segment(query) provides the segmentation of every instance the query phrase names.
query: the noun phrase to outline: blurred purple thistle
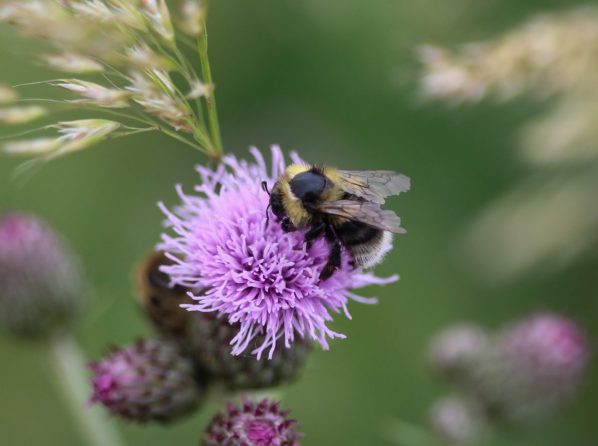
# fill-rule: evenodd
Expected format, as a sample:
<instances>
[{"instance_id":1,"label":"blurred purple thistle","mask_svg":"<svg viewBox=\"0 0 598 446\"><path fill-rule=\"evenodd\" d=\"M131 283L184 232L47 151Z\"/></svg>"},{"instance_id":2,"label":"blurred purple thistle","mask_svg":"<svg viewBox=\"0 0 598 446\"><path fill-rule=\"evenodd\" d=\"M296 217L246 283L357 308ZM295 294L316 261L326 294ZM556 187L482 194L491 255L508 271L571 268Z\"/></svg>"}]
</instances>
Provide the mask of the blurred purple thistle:
<instances>
[{"instance_id":1,"label":"blurred purple thistle","mask_svg":"<svg viewBox=\"0 0 598 446\"><path fill-rule=\"evenodd\" d=\"M320 282L319 275L326 262L329 251L326 241L317 239L309 249L304 245L304 232L285 233L275 221L266 225L268 196L261 188L262 180L272 184L284 171L285 165L282 151L277 147L272 147L272 171L267 170L265 160L257 149L250 149L254 159L252 163L229 156L225 157L222 164L214 170L197 166L202 183L194 189L200 195L186 195L179 184L176 189L183 203L172 211L160 204L174 235L164 234L159 249L164 250L176 264L162 268L170 276L174 284L194 289L206 289L205 294L190 294L197 303L185 306L191 311L216 312L232 324L240 324L240 331L231 341L232 355L239 355L251 346L258 359L269 348L268 357L272 358L278 339L283 338L287 349L294 342L295 335L316 340L324 349L328 349L328 339L346 337L330 329L327 324L333 319L331 313L343 313L350 318L347 306L350 300L366 303L375 303L376 299L367 299L354 294L349 290L373 284L386 284L398 280L398 275L383 279L351 268L349 254L343 253L342 268L326 281ZM257 346L255 340L261 334L263 341ZM294 153L293 161L302 162Z\"/></svg>"},{"instance_id":2,"label":"blurred purple thistle","mask_svg":"<svg viewBox=\"0 0 598 446\"><path fill-rule=\"evenodd\" d=\"M85 301L85 288L78 260L65 242L47 223L35 216L14 212L0 216L0 328L18 336L41 337L57 330L64 330L79 313Z\"/></svg>"},{"instance_id":3,"label":"blurred purple thistle","mask_svg":"<svg viewBox=\"0 0 598 446\"><path fill-rule=\"evenodd\" d=\"M494 335L488 344L469 365L469 370L465 370L468 390L477 396L487 406L490 413L502 420L517 423L526 423L544 419L562 409L577 393L582 385L590 354L589 346L582 328L573 321L555 313L537 313L504 328Z\"/></svg>"}]
</instances>

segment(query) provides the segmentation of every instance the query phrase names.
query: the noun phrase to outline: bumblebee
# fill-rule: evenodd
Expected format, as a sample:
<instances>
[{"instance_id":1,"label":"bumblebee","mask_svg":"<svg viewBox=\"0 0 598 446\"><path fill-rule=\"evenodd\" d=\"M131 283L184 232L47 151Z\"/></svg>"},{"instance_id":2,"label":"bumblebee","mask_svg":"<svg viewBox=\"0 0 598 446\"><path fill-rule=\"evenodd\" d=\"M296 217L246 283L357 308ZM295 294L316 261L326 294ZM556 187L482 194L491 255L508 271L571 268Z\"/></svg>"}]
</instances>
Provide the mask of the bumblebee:
<instances>
[{"instance_id":1,"label":"bumblebee","mask_svg":"<svg viewBox=\"0 0 598 446\"><path fill-rule=\"evenodd\" d=\"M393 233L404 233L399 217L392 211L381 209L386 197L400 194L410 189L410 179L402 174L391 171L348 171L325 166L295 164L288 167L270 191L266 182L262 182L262 187L270 195L267 214L270 209L285 232L307 229L304 240L309 245L318 238L325 237L331 247L327 262L320 274L320 280L327 280L341 265L342 246L351 254L353 266L367 268L380 262L391 242Z\"/></svg>"},{"instance_id":2,"label":"bumblebee","mask_svg":"<svg viewBox=\"0 0 598 446\"><path fill-rule=\"evenodd\" d=\"M160 270L160 266L173 264L171 260L167 258L163 252L153 251L142 259L136 270L135 277L137 300L145 314L159 332L177 337L185 336L190 313L179 306L184 303L193 303L192 299L187 295L188 289L177 285L171 288L168 276Z\"/></svg>"}]
</instances>

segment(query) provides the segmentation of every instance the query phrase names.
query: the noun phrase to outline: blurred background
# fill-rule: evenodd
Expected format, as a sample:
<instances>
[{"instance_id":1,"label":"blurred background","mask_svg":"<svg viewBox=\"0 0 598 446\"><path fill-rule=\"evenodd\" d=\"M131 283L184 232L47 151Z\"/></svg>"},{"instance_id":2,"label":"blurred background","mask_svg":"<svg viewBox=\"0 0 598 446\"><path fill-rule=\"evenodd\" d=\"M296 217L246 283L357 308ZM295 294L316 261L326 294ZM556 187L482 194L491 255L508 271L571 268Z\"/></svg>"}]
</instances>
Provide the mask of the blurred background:
<instances>
[{"instance_id":1,"label":"blurred background","mask_svg":"<svg viewBox=\"0 0 598 446\"><path fill-rule=\"evenodd\" d=\"M597 334L598 300L598 252L591 248L564 264L537 266L499 280L480 273L468 259L462 243L473 221L488 206L530 175L532 169L521 160L517 149L519 128L531 117L550 105L550 101L515 100L507 103L458 107L423 101L418 91L419 66L414 47L425 42L449 46L462 42L490 38L517 25L538 12L555 11L571 5L570 1L371 0L299 0L212 0L210 15L210 56L216 82L225 150L244 157L250 144L265 150L272 144L280 144L285 151L296 150L307 160L352 169L394 169L411 176L413 190L388 204L400 214L408 233L396 239L394 250L376 271L380 275L401 274L401 281L388 287L367 289L364 294L381 298L378 306L351 305L352 321L337 318L332 327L348 335L348 340L334 342L329 352L315 351L302 378L285 390L283 401L301 423L305 446L340 445L394 445L390 427L397 420L423 426L429 406L448 389L427 371L425 350L433 333L454 322L475 321L490 329L538 310L556 310L582 323L591 339ZM205 158L163 136L145 134L110 142L52 162L23 185L11 179L19 160L0 158L0 209L23 209L41 215L70 240L82 259L92 287L90 307L77 329L77 338L90 360L103 356L109 344L123 345L151 331L133 302L131 272L138 259L158 242L162 218L156 202L175 203L174 184L192 185L197 181L193 166ZM49 375L45 353L26 343L0 337L0 443L10 446L41 444L66 446L83 444ZM514 446L561 445L592 446L598 444L598 374L593 367L578 400L556 420L527 429L502 432L489 444ZM197 444L199 434L216 406L211 402L199 414L168 427L120 424L130 445ZM0 32L2 81L12 86L61 76L30 63L32 43L19 42L5 26ZM485 250L476 262L496 262L493 250ZM36 86L18 90L35 97ZM0 128L5 136L15 129Z\"/></svg>"}]
</instances>

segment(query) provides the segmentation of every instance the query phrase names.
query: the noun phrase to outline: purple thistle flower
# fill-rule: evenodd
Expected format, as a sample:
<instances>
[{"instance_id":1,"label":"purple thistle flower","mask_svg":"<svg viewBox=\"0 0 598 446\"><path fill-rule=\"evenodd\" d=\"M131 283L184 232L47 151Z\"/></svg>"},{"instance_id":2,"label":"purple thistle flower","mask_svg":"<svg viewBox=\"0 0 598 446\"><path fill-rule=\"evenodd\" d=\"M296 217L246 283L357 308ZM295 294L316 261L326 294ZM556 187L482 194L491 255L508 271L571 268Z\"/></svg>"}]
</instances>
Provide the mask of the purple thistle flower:
<instances>
[{"instance_id":1,"label":"purple thistle flower","mask_svg":"<svg viewBox=\"0 0 598 446\"><path fill-rule=\"evenodd\" d=\"M285 233L275 221L266 224L267 195L261 188L261 180L272 184L285 170L284 156L278 147L272 147L272 170L268 172L264 159L257 149L251 150L255 162L238 161L234 156L227 156L215 171L198 165L201 182L194 190L200 195L186 195L179 184L177 190L183 204L172 212L160 203L175 236L164 234L159 249L163 249L176 264L162 268L170 275L173 284L195 289L205 289L203 294L191 294L196 303L185 306L191 311L216 312L231 324L239 324L240 330L231 342L233 355L239 355L251 346L258 359L269 348L268 358L272 358L278 339L283 338L285 347L289 348L296 335L316 340L324 349L328 349L328 339L346 337L330 329L327 324L333 319L331 313L344 313L349 319L348 302L354 300L363 303L375 303L376 299L366 299L355 294L350 290L373 284L385 284L398 280L397 276L382 279L349 267L350 256L343 252L342 268L326 281L320 282L319 275L327 260L330 248L325 240L318 240L308 249L304 242L304 232ZM301 163L300 159L293 154L293 161ZM262 341L258 346L255 339L259 336Z\"/></svg>"},{"instance_id":2,"label":"purple thistle flower","mask_svg":"<svg viewBox=\"0 0 598 446\"><path fill-rule=\"evenodd\" d=\"M478 359L470 372L473 391L502 417L512 422L525 422L539 420L563 408L575 395L581 386L590 354L587 339L582 329L576 323L557 314L549 313L539 313L506 327L499 332Z\"/></svg>"},{"instance_id":3,"label":"purple thistle flower","mask_svg":"<svg viewBox=\"0 0 598 446\"><path fill-rule=\"evenodd\" d=\"M46 223L35 216L13 212L0 217L0 327L17 336L36 337L47 335L50 331L64 329L79 313L85 301L85 289L78 261L65 241Z\"/></svg>"},{"instance_id":4,"label":"purple thistle flower","mask_svg":"<svg viewBox=\"0 0 598 446\"><path fill-rule=\"evenodd\" d=\"M111 413L126 419L139 422L156 421L166 422L187 414L197 407L201 400L202 392L195 378L195 371L191 360L181 354L181 349L175 341L166 339L154 339L152 340L141 340L124 348L114 351L101 360L89 365L94 374L91 380L93 391L91 402L103 404Z\"/></svg>"},{"instance_id":5,"label":"purple thistle flower","mask_svg":"<svg viewBox=\"0 0 598 446\"><path fill-rule=\"evenodd\" d=\"M206 429L203 439L202 446L300 446L299 440L300 434L296 432L296 421L288 418L289 410L280 410L279 404L264 399L257 404L249 400L244 400L241 407L228 403L226 413L217 414L212 420Z\"/></svg>"}]
</instances>

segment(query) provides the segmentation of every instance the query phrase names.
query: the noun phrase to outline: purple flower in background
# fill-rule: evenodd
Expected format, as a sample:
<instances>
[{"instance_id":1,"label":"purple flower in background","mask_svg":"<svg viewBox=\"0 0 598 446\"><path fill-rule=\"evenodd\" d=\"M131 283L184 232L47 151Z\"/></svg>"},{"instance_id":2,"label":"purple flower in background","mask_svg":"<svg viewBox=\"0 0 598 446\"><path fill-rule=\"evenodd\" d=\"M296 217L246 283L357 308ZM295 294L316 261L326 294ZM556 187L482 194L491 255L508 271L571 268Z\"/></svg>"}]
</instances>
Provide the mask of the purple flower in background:
<instances>
[{"instance_id":1,"label":"purple flower in background","mask_svg":"<svg viewBox=\"0 0 598 446\"><path fill-rule=\"evenodd\" d=\"M36 337L46 336L50 332L66 328L80 312L85 300L85 288L78 261L68 245L46 222L35 216L17 212L0 216L0 328L17 336Z\"/></svg>"},{"instance_id":2,"label":"purple flower in background","mask_svg":"<svg viewBox=\"0 0 598 446\"><path fill-rule=\"evenodd\" d=\"M472 323L459 323L449 327L436 334L430 344L428 355L431 368L435 371L450 378L461 379L473 365L479 356L487 346L488 340L488 336L482 328L476 324Z\"/></svg>"},{"instance_id":3,"label":"purple flower in background","mask_svg":"<svg viewBox=\"0 0 598 446\"><path fill-rule=\"evenodd\" d=\"M561 409L575 396L581 386L590 354L588 342L582 328L573 321L554 313L539 313L506 327L497 333L492 341L480 355L470 373L474 392L503 417L509 421L522 422L539 420Z\"/></svg>"},{"instance_id":4,"label":"purple flower in background","mask_svg":"<svg viewBox=\"0 0 598 446\"><path fill-rule=\"evenodd\" d=\"M285 166L282 151L277 147L272 147L272 170L268 171L264 160L258 149L252 149L253 162L240 161L232 156L225 157L223 164L214 170L197 166L202 183L194 188L198 195L188 195L177 185L182 204L173 211L161 206L175 235L164 234L159 248L164 250L176 263L162 269L170 275L174 284L190 288L207 290L202 294L192 295L197 303L186 306L193 311L216 312L231 324L239 323L240 329L231 342L233 355L238 355L250 348L259 359L267 348L271 359L279 338L283 338L286 348L290 347L296 335L316 340L324 349L328 349L328 339L345 337L327 327L334 313L343 313L349 318L348 300L374 304L375 299L366 299L352 293L351 289L373 284L384 284L397 280L397 276L381 279L350 267L348 253L343 253L342 268L326 281L320 282L319 275L326 262L330 248L325 240L318 240L309 248L304 244L304 232L285 233L275 221L266 224L267 195L261 188L261 180L271 184L284 172ZM295 154L293 161L302 162Z\"/></svg>"},{"instance_id":5,"label":"purple flower in background","mask_svg":"<svg viewBox=\"0 0 598 446\"><path fill-rule=\"evenodd\" d=\"M128 420L140 422L156 421L167 422L188 414L196 408L201 401L202 391L196 382L194 368L190 359L182 354L179 344L171 339L159 339L141 340L126 347L114 351L97 362L89 365L94 374L91 380L93 391L91 402L101 404L113 414Z\"/></svg>"},{"instance_id":6,"label":"purple flower in background","mask_svg":"<svg viewBox=\"0 0 598 446\"><path fill-rule=\"evenodd\" d=\"M202 446L300 446L299 439L300 435L296 430L297 421L288 418L289 410L281 410L278 404L265 399L257 403L244 399L241 408L229 403L226 412L216 415L205 430Z\"/></svg>"},{"instance_id":7,"label":"purple flower in background","mask_svg":"<svg viewBox=\"0 0 598 446\"><path fill-rule=\"evenodd\" d=\"M452 445L473 445L480 444L480 438L483 434L487 423L485 410L477 401L457 396L448 396L437 401L432 407L429 414L429 421L431 429L439 438L443 440L443 444Z\"/></svg>"}]
</instances>

